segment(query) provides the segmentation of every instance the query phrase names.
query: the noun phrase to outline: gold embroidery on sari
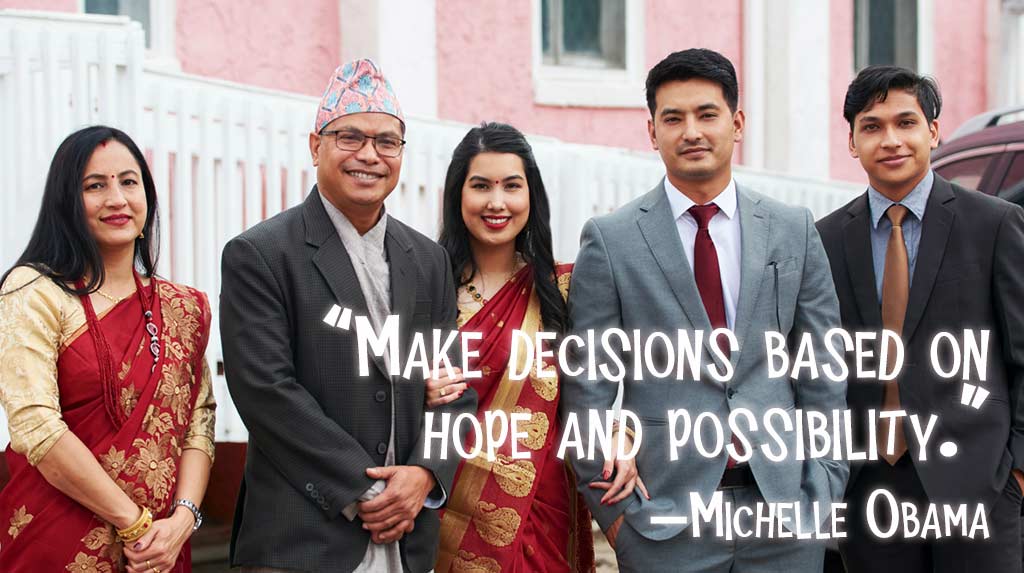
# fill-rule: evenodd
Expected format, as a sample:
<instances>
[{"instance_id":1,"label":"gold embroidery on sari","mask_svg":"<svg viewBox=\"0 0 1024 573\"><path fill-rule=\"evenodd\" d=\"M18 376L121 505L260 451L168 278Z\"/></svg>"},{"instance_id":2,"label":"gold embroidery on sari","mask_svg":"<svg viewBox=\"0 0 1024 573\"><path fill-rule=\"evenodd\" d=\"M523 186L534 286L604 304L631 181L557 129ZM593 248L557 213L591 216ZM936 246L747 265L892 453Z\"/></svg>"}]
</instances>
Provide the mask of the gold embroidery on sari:
<instances>
[{"instance_id":1,"label":"gold embroidery on sari","mask_svg":"<svg viewBox=\"0 0 1024 573\"><path fill-rule=\"evenodd\" d=\"M542 372L548 374L552 377L544 378L540 377L535 370L531 371L529 377L531 385L536 393L543 399L549 402L554 400L557 396L558 389L557 370L552 366L546 366Z\"/></svg>"},{"instance_id":2,"label":"gold embroidery on sari","mask_svg":"<svg viewBox=\"0 0 1024 573\"><path fill-rule=\"evenodd\" d=\"M158 442L152 438L143 440L138 438L133 441L133 446L138 448L138 454L132 457L132 463L127 470L130 475L140 475L155 499L161 500L166 499L169 494L169 489L175 478L176 472L176 464L167 451L167 444Z\"/></svg>"},{"instance_id":3,"label":"gold embroidery on sari","mask_svg":"<svg viewBox=\"0 0 1024 573\"><path fill-rule=\"evenodd\" d=\"M495 505L485 501L479 501L477 511L474 517L473 522L478 533L483 540L491 545L502 547L510 545L514 540L521 522L521 518L516 511L510 508L499 508Z\"/></svg>"},{"instance_id":4,"label":"gold embroidery on sari","mask_svg":"<svg viewBox=\"0 0 1024 573\"><path fill-rule=\"evenodd\" d=\"M563 273L557 277L557 285L560 292L563 298L567 300L569 292L571 273Z\"/></svg>"},{"instance_id":5,"label":"gold embroidery on sari","mask_svg":"<svg viewBox=\"0 0 1024 573\"><path fill-rule=\"evenodd\" d=\"M126 452L123 450L119 450L112 444L107 453L100 456L101 465L106 472L112 479L116 479L119 474L125 469L126 459Z\"/></svg>"},{"instance_id":6,"label":"gold embroidery on sari","mask_svg":"<svg viewBox=\"0 0 1024 573\"><path fill-rule=\"evenodd\" d=\"M174 426L173 421L170 413L166 412L158 412L156 406L150 405L144 420L145 430L148 433L158 435L168 432Z\"/></svg>"},{"instance_id":7,"label":"gold embroidery on sari","mask_svg":"<svg viewBox=\"0 0 1024 573\"><path fill-rule=\"evenodd\" d=\"M93 528L89 532L81 541L89 550L98 551L99 555L108 557L113 563L119 563L123 550L122 546L118 541L115 535L113 526L105 524Z\"/></svg>"},{"instance_id":8,"label":"gold embroidery on sari","mask_svg":"<svg viewBox=\"0 0 1024 573\"><path fill-rule=\"evenodd\" d=\"M16 538L33 519L33 515L27 513L27 507L23 505L15 511L10 520L10 525L8 533L12 539Z\"/></svg>"},{"instance_id":9,"label":"gold embroidery on sari","mask_svg":"<svg viewBox=\"0 0 1024 573\"><path fill-rule=\"evenodd\" d=\"M88 555L83 552L79 552L76 556L74 562L67 565L65 569L68 571L80 573L114 573L110 564L106 562L99 562L98 557Z\"/></svg>"},{"instance_id":10,"label":"gold embroidery on sari","mask_svg":"<svg viewBox=\"0 0 1024 573\"><path fill-rule=\"evenodd\" d=\"M140 394L134 386L129 386L121 388L120 399L120 405L125 413L125 415L130 417L136 406L137 406Z\"/></svg>"},{"instance_id":11,"label":"gold embroidery on sari","mask_svg":"<svg viewBox=\"0 0 1024 573\"><path fill-rule=\"evenodd\" d=\"M528 460L516 460L504 454L498 454L492 469L495 479L501 489L510 496L521 498L527 496L532 489L536 476L536 470L534 464Z\"/></svg>"},{"instance_id":12,"label":"gold embroidery on sari","mask_svg":"<svg viewBox=\"0 0 1024 573\"><path fill-rule=\"evenodd\" d=\"M499 573L501 570L500 564L495 560L488 557L478 556L470 551L460 550L454 560L451 571L457 573Z\"/></svg>"},{"instance_id":13,"label":"gold embroidery on sari","mask_svg":"<svg viewBox=\"0 0 1024 573\"><path fill-rule=\"evenodd\" d=\"M200 328L199 319L201 313L198 303L186 288L162 281L157 284L160 292L161 310L166 333L171 339L187 340Z\"/></svg>"},{"instance_id":14,"label":"gold embroidery on sari","mask_svg":"<svg viewBox=\"0 0 1024 573\"><path fill-rule=\"evenodd\" d=\"M518 427L526 431L527 437L520 440L522 444L532 450L538 450L542 448L546 442L550 424L547 415L543 412L532 412L530 409L517 406L513 409L513 413L524 413L531 414L530 419L523 425Z\"/></svg>"}]
</instances>

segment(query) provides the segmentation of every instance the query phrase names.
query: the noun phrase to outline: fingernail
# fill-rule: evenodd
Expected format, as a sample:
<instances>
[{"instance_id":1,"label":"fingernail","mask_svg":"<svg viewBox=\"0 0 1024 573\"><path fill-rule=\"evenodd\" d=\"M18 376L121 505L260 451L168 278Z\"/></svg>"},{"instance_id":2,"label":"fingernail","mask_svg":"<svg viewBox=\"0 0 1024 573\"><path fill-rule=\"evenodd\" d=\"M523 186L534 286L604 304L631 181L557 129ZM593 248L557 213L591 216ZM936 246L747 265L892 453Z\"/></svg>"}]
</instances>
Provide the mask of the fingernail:
<instances>
[{"instance_id":1,"label":"fingernail","mask_svg":"<svg viewBox=\"0 0 1024 573\"><path fill-rule=\"evenodd\" d=\"M611 472L607 470L605 471L604 471L602 475L605 480L609 479L610 475Z\"/></svg>"},{"instance_id":2,"label":"fingernail","mask_svg":"<svg viewBox=\"0 0 1024 573\"><path fill-rule=\"evenodd\" d=\"M141 542L137 543L133 546L134 551L135 550L137 550L141 549Z\"/></svg>"}]
</instances>

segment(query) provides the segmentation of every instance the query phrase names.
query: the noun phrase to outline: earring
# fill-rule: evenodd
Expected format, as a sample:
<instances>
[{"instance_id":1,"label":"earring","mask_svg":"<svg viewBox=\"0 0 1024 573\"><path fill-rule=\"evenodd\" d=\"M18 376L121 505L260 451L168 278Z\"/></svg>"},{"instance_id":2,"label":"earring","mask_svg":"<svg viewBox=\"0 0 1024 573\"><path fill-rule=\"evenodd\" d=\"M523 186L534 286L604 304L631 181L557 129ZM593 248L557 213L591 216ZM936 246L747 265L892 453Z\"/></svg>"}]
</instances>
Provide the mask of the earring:
<instances>
[{"instance_id":1,"label":"earring","mask_svg":"<svg viewBox=\"0 0 1024 573\"><path fill-rule=\"evenodd\" d=\"M144 232L140 232L140 236L139 234L138 239L144 239L145 237Z\"/></svg>"}]
</instances>

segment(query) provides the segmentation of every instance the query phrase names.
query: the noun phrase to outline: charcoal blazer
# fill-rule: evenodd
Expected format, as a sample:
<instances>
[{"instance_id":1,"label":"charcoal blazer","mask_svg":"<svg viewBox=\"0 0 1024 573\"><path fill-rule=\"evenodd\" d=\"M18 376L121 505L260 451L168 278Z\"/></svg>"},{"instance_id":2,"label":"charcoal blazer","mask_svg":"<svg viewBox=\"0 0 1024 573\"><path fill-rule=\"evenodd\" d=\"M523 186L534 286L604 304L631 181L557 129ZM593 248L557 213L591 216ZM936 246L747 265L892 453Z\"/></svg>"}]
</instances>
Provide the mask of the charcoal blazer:
<instances>
[{"instance_id":1,"label":"charcoal blazer","mask_svg":"<svg viewBox=\"0 0 1024 573\"><path fill-rule=\"evenodd\" d=\"M249 229L226 244L223 255L220 324L226 375L232 399L249 432L248 455L232 532L231 564L305 571L351 571L360 563L371 538L359 519L348 521L341 512L372 485L364 470L385 464L393 404L396 465L419 465L431 471L439 484L434 493L449 492L459 460L423 457L425 381L415 373L411 379L394 378L393 389L380 360L374 360L367 377L358 376L357 332L333 327L322 320L334 304L351 309L354 315L368 316L367 305L348 254L314 187L305 202ZM447 253L435 243L389 215L385 243L390 269L392 314L400 317L400 343L404 364L414 331L429 333L432 328L456 329L456 290ZM422 509L412 531L399 542L405 570L420 572L433 568L440 522L436 510ZM469 390L458 400L437 411L475 413L476 393Z\"/></svg>"},{"instance_id":2,"label":"charcoal blazer","mask_svg":"<svg viewBox=\"0 0 1024 573\"><path fill-rule=\"evenodd\" d=\"M993 502L1002 490L1012 468L1024 469L1024 272L1022 252L1024 245L1024 211L1017 205L956 185L936 175L925 209L918 252L902 335L906 351L904 370L898 379L901 407L911 414L940 416L926 452L928 461L919 461L920 449L909 422L904 421L904 430L918 476L931 501ZM828 254L838 294L843 325L850 331L881 331L882 323L870 242L871 215L866 192L816 223ZM970 380L991 392L979 411L961 404L962 379L941 379L931 368L930 345L935 335L946 330L961 340L963 329L990 330L986 381ZM874 379L857 378L854 370L849 380L848 406L857 414L854 429L861 448L867 443L866 411L882 406L883 384ZM938 447L948 440L957 444L958 453L952 457L942 456ZM864 462L854 462L851 469L851 487L855 482ZM942 354L943 364L950 364L948 353Z\"/></svg>"}]
</instances>

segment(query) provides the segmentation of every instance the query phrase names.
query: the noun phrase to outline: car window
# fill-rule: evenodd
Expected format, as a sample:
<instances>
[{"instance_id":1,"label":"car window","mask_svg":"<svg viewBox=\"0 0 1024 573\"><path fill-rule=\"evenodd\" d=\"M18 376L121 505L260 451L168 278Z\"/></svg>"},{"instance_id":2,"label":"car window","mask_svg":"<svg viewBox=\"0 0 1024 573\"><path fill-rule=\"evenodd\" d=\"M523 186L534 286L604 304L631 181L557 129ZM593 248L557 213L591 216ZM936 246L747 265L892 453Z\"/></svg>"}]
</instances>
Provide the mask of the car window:
<instances>
[{"instance_id":1,"label":"car window","mask_svg":"<svg viewBox=\"0 0 1024 573\"><path fill-rule=\"evenodd\" d=\"M952 162L936 169L937 173L948 180L969 189L977 189L992 159L996 155L990 154L989 155L977 156L964 159Z\"/></svg>"},{"instance_id":2,"label":"car window","mask_svg":"<svg viewBox=\"0 0 1024 573\"><path fill-rule=\"evenodd\" d=\"M1024 186L1024 152L1017 152L1015 155L1005 176L997 191L997 195L1004 198Z\"/></svg>"}]
</instances>

